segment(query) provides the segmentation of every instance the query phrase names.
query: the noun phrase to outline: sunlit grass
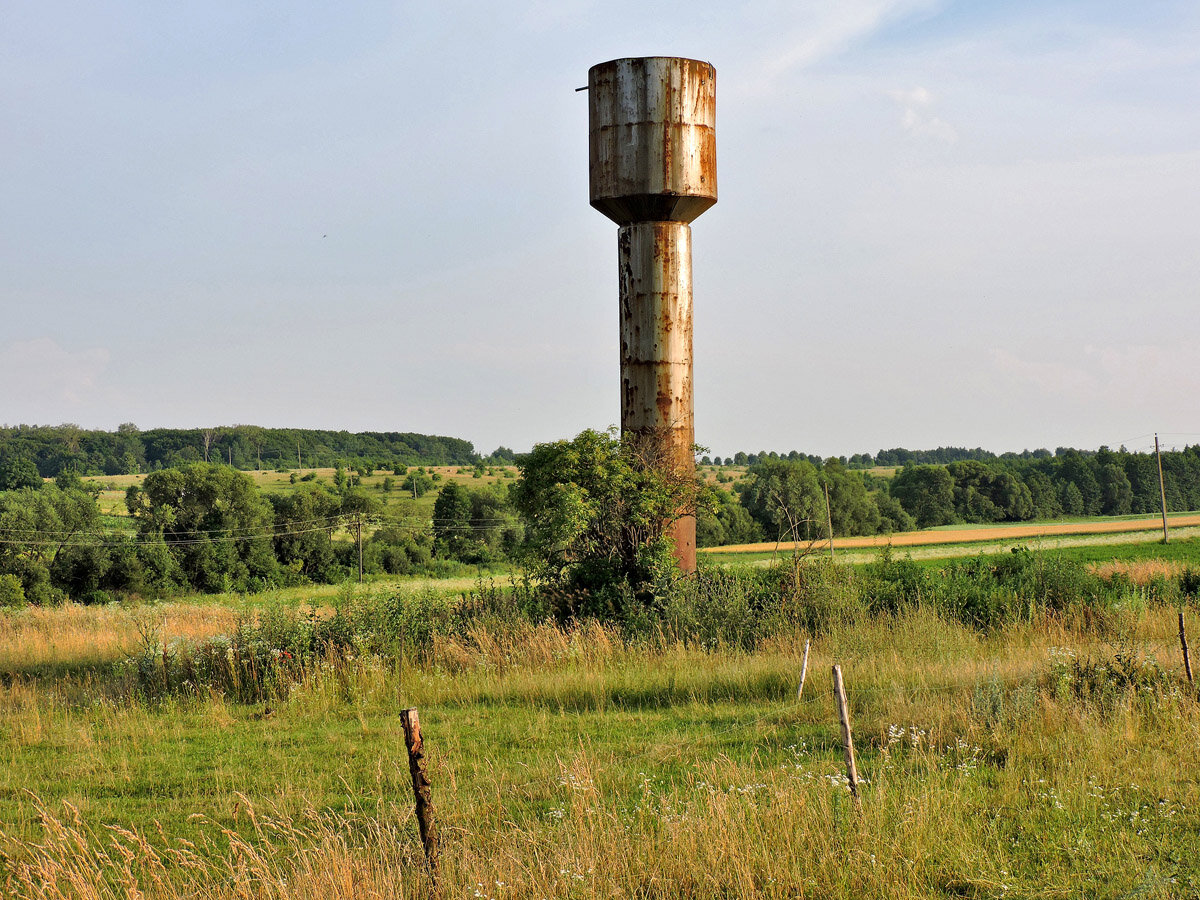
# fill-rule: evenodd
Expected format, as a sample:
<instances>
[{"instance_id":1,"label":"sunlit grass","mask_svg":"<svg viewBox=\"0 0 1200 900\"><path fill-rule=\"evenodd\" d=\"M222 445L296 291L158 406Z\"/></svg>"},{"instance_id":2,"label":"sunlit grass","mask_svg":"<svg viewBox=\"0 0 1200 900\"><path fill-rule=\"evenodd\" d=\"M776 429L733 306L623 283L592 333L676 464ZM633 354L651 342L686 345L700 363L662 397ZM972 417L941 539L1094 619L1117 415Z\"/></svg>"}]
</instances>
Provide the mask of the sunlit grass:
<instances>
[{"instance_id":1,"label":"sunlit grass","mask_svg":"<svg viewBox=\"0 0 1200 900\"><path fill-rule=\"evenodd\" d=\"M0 820L6 822L0 873L6 897L275 897L433 897L414 825L398 709L420 707L442 840L443 897L824 897L1193 896L1199 883L1200 788L1186 766L1200 737L1200 708L1179 674L1173 609L1115 612L1100 633L1048 620L982 633L922 609L835 627L816 637L799 632L768 637L755 652L692 647L653 638L629 642L611 627L529 625L498 631L480 626L436 639L422 659L336 658L312 668L283 704L240 706L217 696L149 703L102 692L95 676L93 699L56 681L17 681L0 689ZM1107 703L1084 702L1055 680L1054 662L1068 650L1082 660L1128 650L1165 666L1173 688L1117 694ZM51 643L56 629L79 636L56 644L60 660L82 655L111 628L134 640L117 611L63 608L22 623L30 640ZM836 661L846 674L863 785L863 813L855 814L845 787L828 669ZM163 637L201 632L231 612L207 605L163 619ZM813 638L804 698L795 700L804 641Z\"/></svg>"}]
</instances>

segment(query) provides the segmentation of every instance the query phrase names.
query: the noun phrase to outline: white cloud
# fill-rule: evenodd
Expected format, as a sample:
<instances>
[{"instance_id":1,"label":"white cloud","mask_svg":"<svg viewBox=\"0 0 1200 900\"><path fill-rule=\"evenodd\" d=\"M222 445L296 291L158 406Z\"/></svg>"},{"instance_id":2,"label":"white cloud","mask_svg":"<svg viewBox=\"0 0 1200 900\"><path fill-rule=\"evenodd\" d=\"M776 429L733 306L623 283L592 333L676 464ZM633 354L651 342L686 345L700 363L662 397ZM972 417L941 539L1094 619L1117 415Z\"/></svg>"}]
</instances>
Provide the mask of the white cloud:
<instances>
[{"instance_id":1,"label":"white cloud","mask_svg":"<svg viewBox=\"0 0 1200 900\"><path fill-rule=\"evenodd\" d=\"M906 131L917 137L930 139L947 143L955 143L958 138L957 130L944 120L932 114L931 108L934 101L932 94L924 87L917 87L908 91L890 91L889 95L902 109L901 124Z\"/></svg>"},{"instance_id":2,"label":"white cloud","mask_svg":"<svg viewBox=\"0 0 1200 900\"><path fill-rule=\"evenodd\" d=\"M837 53L877 31L887 23L906 15L940 6L935 0L828 0L824 2L806 4L800 8L799 21L784 43L773 48L762 64L762 79L769 82L790 71L812 65Z\"/></svg>"}]
</instances>

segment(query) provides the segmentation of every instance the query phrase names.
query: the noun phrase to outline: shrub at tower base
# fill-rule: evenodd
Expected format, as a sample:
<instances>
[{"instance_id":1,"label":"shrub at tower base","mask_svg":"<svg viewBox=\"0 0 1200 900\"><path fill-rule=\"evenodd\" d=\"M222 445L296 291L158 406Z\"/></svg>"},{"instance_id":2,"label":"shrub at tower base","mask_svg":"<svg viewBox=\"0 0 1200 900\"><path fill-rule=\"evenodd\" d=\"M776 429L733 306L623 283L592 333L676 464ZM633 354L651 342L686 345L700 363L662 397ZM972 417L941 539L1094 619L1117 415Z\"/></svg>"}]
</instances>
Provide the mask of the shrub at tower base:
<instances>
[{"instance_id":1,"label":"shrub at tower base","mask_svg":"<svg viewBox=\"0 0 1200 900\"><path fill-rule=\"evenodd\" d=\"M526 523L524 554L527 566L542 586L558 619L592 616L603 618L624 617L630 605L651 603L657 591L676 571L668 530L682 516L695 514L697 504L705 493L689 473L673 473L658 466L614 434L587 430L572 440L540 444L518 461L522 476L513 490L513 502Z\"/></svg>"}]
</instances>

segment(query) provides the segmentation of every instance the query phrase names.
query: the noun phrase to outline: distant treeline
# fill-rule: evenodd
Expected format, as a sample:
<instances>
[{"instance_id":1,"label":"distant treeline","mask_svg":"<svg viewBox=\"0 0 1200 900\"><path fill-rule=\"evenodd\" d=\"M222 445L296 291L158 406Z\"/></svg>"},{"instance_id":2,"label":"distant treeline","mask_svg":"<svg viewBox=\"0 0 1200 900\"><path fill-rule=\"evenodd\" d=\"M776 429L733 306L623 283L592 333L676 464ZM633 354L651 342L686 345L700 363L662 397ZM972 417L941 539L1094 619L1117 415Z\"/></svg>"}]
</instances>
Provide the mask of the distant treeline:
<instances>
[{"instance_id":1,"label":"distant treeline","mask_svg":"<svg viewBox=\"0 0 1200 900\"><path fill-rule=\"evenodd\" d=\"M1088 453L1094 451L1081 451L1060 447L1053 453L1047 449L1028 450L998 454L980 448L950 447L939 447L931 450L911 450L903 448L882 449L873 455L867 452L838 457L842 465L852 469L859 469L875 467L901 467L911 464L928 464L945 465L950 463L971 460L986 462L1017 460L1044 459L1069 453ZM703 462L718 465L750 465L769 458L794 460L803 459L816 464L824 462L822 457L793 450L786 453L761 451L757 453L739 452L729 457L703 458Z\"/></svg>"},{"instance_id":2,"label":"distant treeline","mask_svg":"<svg viewBox=\"0 0 1200 900\"><path fill-rule=\"evenodd\" d=\"M196 462L220 462L241 469L349 466L392 469L402 466L431 465L470 465L482 460L469 441L457 438L398 432L360 432L273 428L248 425L185 429L158 428L143 431L128 422L114 432L84 429L70 423L56 426L0 426L0 462L19 459L33 464L42 477L55 477L65 472L87 475L139 474ZM502 447L486 459L492 462L512 462L513 452Z\"/></svg>"},{"instance_id":3,"label":"distant treeline","mask_svg":"<svg viewBox=\"0 0 1200 900\"><path fill-rule=\"evenodd\" d=\"M943 464L917 462L928 455L914 453L894 477L880 477L838 458L823 460L801 454L759 454L730 492L719 492L715 509L698 515L698 542L704 546L793 538L805 540L828 536L824 492L828 485L834 535L865 535L960 523L1014 522L1065 517L1156 513L1162 507L1155 455L1102 448L1094 453L1062 449L1052 455L1047 450L982 459L966 458ZM1200 509L1200 447L1162 453L1163 478L1168 511ZM717 480L730 483L734 476L725 472ZM951 452L947 447L933 453Z\"/></svg>"}]
</instances>

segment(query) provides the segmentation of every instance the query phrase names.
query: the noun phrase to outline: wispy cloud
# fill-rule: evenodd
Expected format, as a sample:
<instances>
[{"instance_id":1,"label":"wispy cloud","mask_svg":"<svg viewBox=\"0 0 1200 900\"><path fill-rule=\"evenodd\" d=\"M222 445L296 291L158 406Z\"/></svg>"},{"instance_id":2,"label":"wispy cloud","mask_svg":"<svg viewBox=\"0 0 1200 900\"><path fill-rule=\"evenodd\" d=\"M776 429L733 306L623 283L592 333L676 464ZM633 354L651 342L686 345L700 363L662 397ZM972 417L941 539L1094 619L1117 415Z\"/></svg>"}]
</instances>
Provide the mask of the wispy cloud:
<instances>
[{"instance_id":1,"label":"wispy cloud","mask_svg":"<svg viewBox=\"0 0 1200 900\"><path fill-rule=\"evenodd\" d=\"M816 63L833 55L877 31L887 23L916 12L928 11L943 4L937 0L829 0L819 3L806 4L801 19L789 40L776 48L763 64L763 75L766 80L771 80L789 71Z\"/></svg>"},{"instance_id":2,"label":"wispy cloud","mask_svg":"<svg viewBox=\"0 0 1200 900\"><path fill-rule=\"evenodd\" d=\"M931 93L924 87L918 87L907 91L892 91L888 94L902 109L901 124L906 131L919 138L926 138L947 143L955 143L959 137L954 127L932 113L934 99Z\"/></svg>"}]
</instances>

